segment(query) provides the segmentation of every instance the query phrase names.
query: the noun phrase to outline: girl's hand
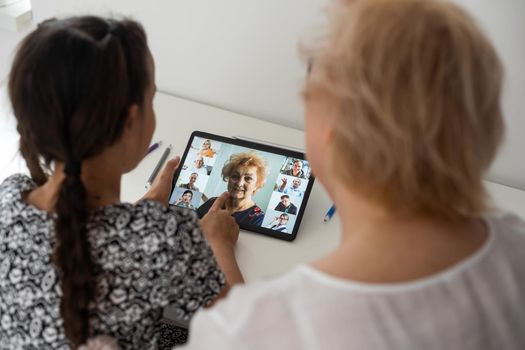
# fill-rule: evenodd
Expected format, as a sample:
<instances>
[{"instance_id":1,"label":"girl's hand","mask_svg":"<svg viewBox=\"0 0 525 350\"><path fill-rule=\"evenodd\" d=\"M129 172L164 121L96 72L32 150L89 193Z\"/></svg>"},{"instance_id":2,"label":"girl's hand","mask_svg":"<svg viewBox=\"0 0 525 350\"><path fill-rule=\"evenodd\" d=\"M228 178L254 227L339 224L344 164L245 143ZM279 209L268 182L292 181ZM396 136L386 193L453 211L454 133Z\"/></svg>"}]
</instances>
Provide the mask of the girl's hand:
<instances>
[{"instance_id":1,"label":"girl's hand","mask_svg":"<svg viewBox=\"0 0 525 350\"><path fill-rule=\"evenodd\" d=\"M222 245L226 245L229 249L234 247L239 235L239 227L235 220L231 215L228 210L225 209L226 202L229 197L229 192L225 192L217 198L207 213L200 221L201 228L206 238L212 247L217 244Z\"/></svg>"},{"instance_id":2,"label":"girl's hand","mask_svg":"<svg viewBox=\"0 0 525 350\"><path fill-rule=\"evenodd\" d=\"M226 201L229 197L229 193L225 192L221 196L217 198L208 212L200 221L200 226L210 246L221 269L226 277L227 285L218 296L216 300L224 296L232 285L245 282L239 268L235 257L234 250L239 234L239 227L235 220L225 208Z\"/></svg>"},{"instance_id":3,"label":"girl's hand","mask_svg":"<svg viewBox=\"0 0 525 350\"><path fill-rule=\"evenodd\" d=\"M164 167L159 173L156 177L151 187L142 198L141 200L148 199L154 200L160 202L165 205L168 205L169 196L171 191L174 174L178 167L180 162L180 157L177 156L173 159L169 160Z\"/></svg>"}]
</instances>

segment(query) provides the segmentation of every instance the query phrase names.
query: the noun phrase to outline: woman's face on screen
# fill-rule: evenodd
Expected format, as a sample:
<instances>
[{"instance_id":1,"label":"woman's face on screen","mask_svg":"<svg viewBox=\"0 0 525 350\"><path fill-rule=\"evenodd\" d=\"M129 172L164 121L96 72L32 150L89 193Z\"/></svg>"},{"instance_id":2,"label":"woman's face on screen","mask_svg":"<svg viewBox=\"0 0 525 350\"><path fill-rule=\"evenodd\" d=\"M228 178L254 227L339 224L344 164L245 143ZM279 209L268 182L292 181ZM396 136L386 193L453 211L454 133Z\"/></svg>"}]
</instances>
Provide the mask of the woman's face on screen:
<instances>
[{"instance_id":1,"label":"woman's face on screen","mask_svg":"<svg viewBox=\"0 0 525 350\"><path fill-rule=\"evenodd\" d=\"M279 224L282 225L286 224L288 220L288 217L283 215L282 214L279 218Z\"/></svg>"},{"instance_id":2,"label":"woman's face on screen","mask_svg":"<svg viewBox=\"0 0 525 350\"><path fill-rule=\"evenodd\" d=\"M257 169L254 165L249 167L237 168L232 173L228 178L228 191L233 199L250 199L254 193L257 189Z\"/></svg>"},{"instance_id":3,"label":"woman's face on screen","mask_svg":"<svg viewBox=\"0 0 525 350\"><path fill-rule=\"evenodd\" d=\"M182 201L185 203L190 203L192 198L192 194L188 192L189 193L185 193L182 197Z\"/></svg>"}]
</instances>

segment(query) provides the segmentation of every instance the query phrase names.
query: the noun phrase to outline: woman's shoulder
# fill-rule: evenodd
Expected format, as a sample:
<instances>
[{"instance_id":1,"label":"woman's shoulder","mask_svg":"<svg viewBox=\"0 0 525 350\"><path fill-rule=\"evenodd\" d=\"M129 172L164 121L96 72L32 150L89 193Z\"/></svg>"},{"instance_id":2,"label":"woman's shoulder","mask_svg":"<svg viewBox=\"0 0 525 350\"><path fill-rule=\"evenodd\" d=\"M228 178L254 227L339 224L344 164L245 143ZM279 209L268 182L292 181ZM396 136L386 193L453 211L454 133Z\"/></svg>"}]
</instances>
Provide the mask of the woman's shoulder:
<instances>
[{"instance_id":1,"label":"woman's shoulder","mask_svg":"<svg viewBox=\"0 0 525 350\"><path fill-rule=\"evenodd\" d=\"M512 212L500 210L495 210L485 215L485 219L494 229L501 230L505 232L509 232L521 233L525 236L525 222L523 218Z\"/></svg>"},{"instance_id":2,"label":"woman's shoulder","mask_svg":"<svg viewBox=\"0 0 525 350\"><path fill-rule=\"evenodd\" d=\"M6 195L10 195L27 191L32 189L36 187L35 182L27 175L19 173L10 176L3 180L0 186L0 195L2 200Z\"/></svg>"},{"instance_id":3,"label":"woman's shoulder","mask_svg":"<svg viewBox=\"0 0 525 350\"><path fill-rule=\"evenodd\" d=\"M161 232L167 237L174 234L179 230L185 228L192 229L196 227L198 219L194 211L189 209L172 206L167 206L157 201L145 199L135 204L128 203L124 203L106 206L93 211L90 223L93 227L102 226L114 228L117 235L121 231L130 231L135 234L142 236L152 234L156 232Z\"/></svg>"},{"instance_id":4,"label":"woman's shoulder","mask_svg":"<svg viewBox=\"0 0 525 350\"><path fill-rule=\"evenodd\" d=\"M258 205L254 205L250 210L252 215L259 216L263 216L265 214L263 210Z\"/></svg>"},{"instance_id":5,"label":"woman's shoulder","mask_svg":"<svg viewBox=\"0 0 525 350\"><path fill-rule=\"evenodd\" d=\"M497 249L502 251L505 255L509 256L513 251L516 252L516 256L523 260L525 265L525 254L522 254L525 249L525 220L512 212L500 211L496 210L484 216L484 218L489 230L491 231L496 242L495 246Z\"/></svg>"},{"instance_id":6,"label":"woman's shoulder","mask_svg":"<svg viewBox=\"0 0 525 350\"><path fill-rule=\"evenodd\" d=\"M14 174L5 179L0 185L0 211L6 216L9 211L9 217L13 217L17 213L24 211L27 207L23 200L23 193L36 188L36 183L28 176L24 174ZM36 208L30 213L37 212Z\"/></svg>"},{"instance_id":7,"label":"woman's shoulder","mask_svg":"<svg viewBox=\"0 0 525 350\"><path fill-rule=\"evenodd\" d=\"M234 286L229 292L226 298L216 303L213 308L200 312L204 318L210 318L218 320L222 323L231 325L231 329L240 329L250 324L256 320L260 321L265 319L270 320L280 319L280 315L291 314L290 305L294 304L290 301L297 296L297 292L302 289L300 271L296 269L277 278L251 282Z\"/></svg>"}]
</instances>

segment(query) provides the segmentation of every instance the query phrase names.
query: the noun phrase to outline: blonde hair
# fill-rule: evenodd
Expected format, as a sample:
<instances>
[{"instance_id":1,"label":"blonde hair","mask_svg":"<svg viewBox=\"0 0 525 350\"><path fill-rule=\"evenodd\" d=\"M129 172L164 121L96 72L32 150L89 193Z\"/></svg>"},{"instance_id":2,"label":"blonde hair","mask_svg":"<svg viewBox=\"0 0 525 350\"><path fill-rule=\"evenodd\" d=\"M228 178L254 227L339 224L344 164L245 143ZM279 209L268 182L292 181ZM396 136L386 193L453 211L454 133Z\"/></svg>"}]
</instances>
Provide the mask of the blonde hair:
<instances>
[{"instance_id":1,"label":"blonde hair","mask_svg":"<svg viewBox=\"0 0 525 350\"><path fill-rule=\"evenodd\" d=\"M443 1L421 0L349 0L335 2L330 11L331 26L322 44L311 47L307 53L313 57L313 71L305 85L303 96L307 99L325 99L338 105L338 126L334 131L334 147L339 150L336 173L353 189L358 189L364 195L391 210L455 219L477 215L485 209L485 192L481 179L494 158L502 138L504 129L500 106L500 94L502 79L502 68L495 50L470 16L456 5Z\"/></svg>"},{"instance_id":2,"label":"blonde hair","mask_svg":"<svg viewBox=\"0 0 525 350\"><path fill-rule=\"evenodd\" d=\"M233 154L229 159L222 169L222 177L224 181L228 181L229 176L230 177L234 170L241 168L251 167L252 166L256 167L257 179L256 188L259 189L264 186L267 174L268 174L267 163L261 156L254 152L243 152L241 153Z\"/></svg>"}]
</instances>

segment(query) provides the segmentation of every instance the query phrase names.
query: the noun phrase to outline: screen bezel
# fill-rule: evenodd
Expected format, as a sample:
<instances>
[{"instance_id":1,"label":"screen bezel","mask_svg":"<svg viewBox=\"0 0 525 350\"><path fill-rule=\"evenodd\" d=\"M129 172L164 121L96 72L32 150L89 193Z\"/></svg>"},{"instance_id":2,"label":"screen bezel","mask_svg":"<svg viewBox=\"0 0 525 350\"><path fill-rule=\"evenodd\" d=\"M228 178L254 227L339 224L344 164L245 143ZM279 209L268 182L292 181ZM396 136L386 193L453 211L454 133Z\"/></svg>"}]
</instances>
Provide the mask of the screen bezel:
<instances>
[{"instance_id":1,"label":"screen bezel","mask_svg":"<svg viewBox=\"0 0 525 350\"><path fill-rule=\"evenodd\" d=\"M191 134L181 159L180 164L174 175L172 183L172 188L170 192L170 199L176 184L182 170L182 166L185 162L190 150L195 137L207 138L212 140L252 149L258 151L262 151L305 160L305 155L304 153L266 144L243 140L200 131L193 131ZM304 193L302 202L299 208L294 227L291 233L284 233L260 226L245 224L239 224L240 228L247 231L258 233L263 235L288 241L292 241L296 238L303 216L315 179L315 177L311 174L308 180L308 184ZM169 204L171 206L177 206Z\"/></svg>"}]
</instances>

